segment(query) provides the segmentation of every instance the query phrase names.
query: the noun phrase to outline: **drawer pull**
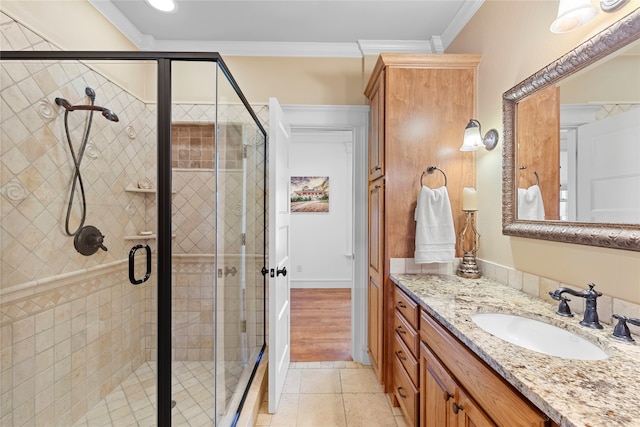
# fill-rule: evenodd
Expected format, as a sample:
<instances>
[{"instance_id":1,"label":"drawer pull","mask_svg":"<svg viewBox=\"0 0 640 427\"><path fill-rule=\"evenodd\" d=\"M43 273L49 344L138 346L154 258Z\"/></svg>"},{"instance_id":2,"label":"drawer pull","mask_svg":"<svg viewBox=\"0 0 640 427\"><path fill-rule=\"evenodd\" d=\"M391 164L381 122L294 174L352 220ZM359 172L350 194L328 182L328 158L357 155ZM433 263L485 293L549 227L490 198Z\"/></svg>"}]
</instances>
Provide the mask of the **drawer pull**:
<instances>
[{"instance_id":1,"label":"drawer pull","mask_svg":"<svg viewBox=\"0 0 640 427\"><path fill-rule=\"evenodd\" d=\"M452 399L453 395L446 391L443 393L443 397L445 401L448 401L451 397Z\"/></svg>"},{"instance_id":2,"label":"drawer pull","mask_svg":"<svg viewBox=\"0 0 640 427\"><path fill-rule=\"evenodd\" d=\"M406 361L407 359L403 354L403 352L401 351L397 351L396 353L399 359L403 361Z\"/></svg>"},{"instance_id":3,"label":"drawer pull","mask_svg":"<svg viewBox=\"0 0 640 427\"><path fill-rule=\"evenodd\" d=\"M399 387L397 388L399 396L406 399L408 397L404 394L403 393L403 387Z\"/></svg>"},{"instance_id":4,"label":"drawer pull","mask_svg":"<svg viewBox=\"0 0 640 427\"><path fill-rule=\"evenodd\" d=\"M406 330L405 332L402 326L398 326L396 329L397 332L401 334L406 334Z\"/></svg>"},{"instance_id":5,"label":"drawer pull","mask_svg":"<svg viewBox=\"0 0 640 427\"><path fill-rule=\"evenodd\" d=\"M381 167L379 166L375 166L373 169L373 171L377 171L381 170Z\"/></svg>"},{"instance_id":6,"label":"drawer pull","mask_svg":"<svg viewBox=\"0 0 640 427\"><path fill-rule=\"evenodd\" d=\"M407 308L405 304L401 301L398 301L397 303L398 307L402 308L403 309Z\"/></svg>"},{"instance_id":7,"label":"drawer pull","mask_svg":"<svg viewBox=\"0 0 640 427\"><path fill-rule=\"evenodd\" d=\"M455 402L452 402L452 409L454 413L454 414L458 414L459 411L464 409L463 408L463 407L459 405Z\"/></svg>"}]
</instances>

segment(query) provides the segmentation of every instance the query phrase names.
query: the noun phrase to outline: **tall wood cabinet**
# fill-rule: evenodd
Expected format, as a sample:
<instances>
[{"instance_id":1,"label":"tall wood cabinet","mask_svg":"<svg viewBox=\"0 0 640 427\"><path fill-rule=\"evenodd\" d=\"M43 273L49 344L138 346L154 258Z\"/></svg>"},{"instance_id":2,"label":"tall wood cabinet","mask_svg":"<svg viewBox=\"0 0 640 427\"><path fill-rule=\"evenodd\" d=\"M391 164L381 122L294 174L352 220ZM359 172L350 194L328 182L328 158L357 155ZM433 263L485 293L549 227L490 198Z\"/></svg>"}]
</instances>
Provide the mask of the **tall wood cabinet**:
<instances>
[{"instance_id":1,"label":"tall wood cabinet","mask_svg":"<svg viewBox=\"0 0 640 427\"><path fill-rule=\"evenodd\" d=\"M405 369L394 360L394 287L389 278L390 260L396 258L413 258L415 247L415 226L414 213L419 192L421 175L430 165L436 166L445 171L456 231L462 228L464 220L462 209L462 187L475 187L475 168L474 153L459 151L467 122L476 116L477 67L481 59L478 55L418 54L380 54L365 90L371 109L369 140L369 261L368 343L369 354L378 377L388 393L394 392L394 369ZM444 185L444 177L438 173L424 176L424 184L432 188Z\"/></svg>"}]
</instances>

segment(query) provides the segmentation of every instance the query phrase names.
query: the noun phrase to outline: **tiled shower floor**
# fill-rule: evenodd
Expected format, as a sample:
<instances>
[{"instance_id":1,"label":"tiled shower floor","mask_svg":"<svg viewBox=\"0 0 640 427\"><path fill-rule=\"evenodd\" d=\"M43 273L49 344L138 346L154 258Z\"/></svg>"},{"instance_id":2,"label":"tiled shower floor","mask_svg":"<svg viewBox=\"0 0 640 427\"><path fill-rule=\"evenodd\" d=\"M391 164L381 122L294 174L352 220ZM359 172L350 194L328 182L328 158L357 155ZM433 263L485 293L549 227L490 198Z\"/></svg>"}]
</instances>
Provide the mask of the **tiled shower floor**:
<instances>
[{"instance_id":1,"label":"tiled shower floor","mask_svg":"<svg viewBox=\"0 0 640 427\"><path fill-rule=\"evenodd\" d=\"M114 426L120 427L131 426L153 426L157 425L156 414L156 362L145 362L124 381L103 399L90 409L84 417L75 423L73 427ZM172 411L172 426L196 427L213 425L214 397L214 362L186 361L173 363L172 399L176 401L176 405ZM242 369L230 369L238 374ZM227 380L231 372L227 371Z\"/></svg>"}]
</instances>

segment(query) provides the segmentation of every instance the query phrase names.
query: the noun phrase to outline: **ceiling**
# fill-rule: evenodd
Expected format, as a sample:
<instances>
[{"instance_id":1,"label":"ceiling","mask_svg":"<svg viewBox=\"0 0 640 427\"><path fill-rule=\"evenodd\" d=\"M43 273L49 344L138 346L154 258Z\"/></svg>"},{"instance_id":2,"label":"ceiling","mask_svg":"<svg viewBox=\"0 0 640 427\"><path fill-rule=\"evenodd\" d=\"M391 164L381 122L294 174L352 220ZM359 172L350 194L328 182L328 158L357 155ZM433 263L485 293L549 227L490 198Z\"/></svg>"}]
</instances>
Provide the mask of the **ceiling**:
<instances>
[{"instance_id":1,"label":"ceiling","mask_svg":"<svg viewBox=\"0 0 640 427\"><path fill-rule=\"evenodd\" d=\"M484 0L393 0L381 1L359 0L194 0L177 0L177 10L168 14L154 9L143 0L88 0L141 50L192 51L217 51L224 55L332 56L359 56L382 52L409 52L442 53L481 5Z\"/></svg>"}]
</instances>

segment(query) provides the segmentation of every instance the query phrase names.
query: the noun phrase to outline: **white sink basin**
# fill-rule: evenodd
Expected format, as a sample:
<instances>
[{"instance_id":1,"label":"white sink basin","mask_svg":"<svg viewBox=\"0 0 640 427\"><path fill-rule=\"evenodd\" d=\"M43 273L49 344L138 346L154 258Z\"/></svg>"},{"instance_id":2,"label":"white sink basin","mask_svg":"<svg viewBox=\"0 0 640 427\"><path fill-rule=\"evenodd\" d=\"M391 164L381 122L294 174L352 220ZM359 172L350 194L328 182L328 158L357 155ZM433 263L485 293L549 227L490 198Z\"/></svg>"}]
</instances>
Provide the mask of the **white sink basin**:
<instances>
[{"instance_id":1,"label":"white sink basin","mask_svg":"<svg viewBox=\"0 0 640 427\"><path fill-rule=\"evenodd\" d=\"M608 358L608 354L596 345L581 337L567 330L539 321L515 315L496 313L479 313L471 316L472 320L481 328L493 335L506 341L524 348L541 353L567 359L592 360L600 360Z\"/></svg>"}]
</instances>

